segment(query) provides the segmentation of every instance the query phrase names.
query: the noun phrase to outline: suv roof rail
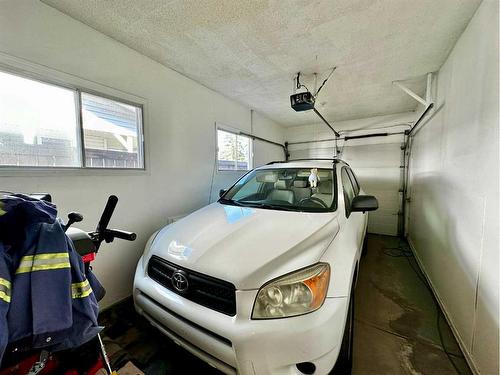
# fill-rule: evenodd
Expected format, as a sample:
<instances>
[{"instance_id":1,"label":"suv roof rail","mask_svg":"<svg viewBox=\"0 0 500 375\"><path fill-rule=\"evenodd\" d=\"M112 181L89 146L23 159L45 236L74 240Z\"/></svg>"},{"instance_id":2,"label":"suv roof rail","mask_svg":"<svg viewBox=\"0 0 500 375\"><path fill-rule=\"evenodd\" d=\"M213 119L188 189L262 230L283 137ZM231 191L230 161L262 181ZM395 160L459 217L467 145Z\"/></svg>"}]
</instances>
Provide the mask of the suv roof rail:
<instances>
[{"instance_id":1,"label":"suv roof rail","mask_svg":"<svg viewBox=\"0 0 500 375\"><path fill-rule=\"evenodd\" d=\"M331 161L334 163L342 162L348 165L349 164L339 158L301 158L297 159L290 159L286 161L272 161L267 163L266 165L270 165L280 163L284 163L300 161Z\"/></svg>"}]
</instances>

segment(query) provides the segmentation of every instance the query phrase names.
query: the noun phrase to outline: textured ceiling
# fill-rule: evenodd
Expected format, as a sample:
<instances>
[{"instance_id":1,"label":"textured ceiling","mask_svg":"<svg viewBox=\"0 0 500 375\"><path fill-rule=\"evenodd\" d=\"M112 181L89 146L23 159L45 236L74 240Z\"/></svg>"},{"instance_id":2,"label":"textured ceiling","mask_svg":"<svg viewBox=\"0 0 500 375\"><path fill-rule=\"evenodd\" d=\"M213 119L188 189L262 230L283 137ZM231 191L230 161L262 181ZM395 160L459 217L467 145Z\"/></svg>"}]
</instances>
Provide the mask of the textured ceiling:
<instances>
[{"instance_id":1,"label":"textured ceiling","mask_svg":"<svg viewBox=\"0 0 500 375\"><path fill-rule=\"evenodd\" d=\"M423 75L440 67L481 1L479 0L333 0L307 1L273 0L87 0L40 0L43 2L208 87L248 105L285 126L305 124L318 121L313 113L296 113L290 108L289 99L293 86L292 80L295 72L319 73L318 81L325 76L330 67L337 66L337 70L318 97L321 112L331 121L405 112L416 108L416 102L391 84L395 80L417 77L408 85L422 95L425 88ZM313 87L313 76L306 76L304 83Z\"/></svg>"}]
</instances>

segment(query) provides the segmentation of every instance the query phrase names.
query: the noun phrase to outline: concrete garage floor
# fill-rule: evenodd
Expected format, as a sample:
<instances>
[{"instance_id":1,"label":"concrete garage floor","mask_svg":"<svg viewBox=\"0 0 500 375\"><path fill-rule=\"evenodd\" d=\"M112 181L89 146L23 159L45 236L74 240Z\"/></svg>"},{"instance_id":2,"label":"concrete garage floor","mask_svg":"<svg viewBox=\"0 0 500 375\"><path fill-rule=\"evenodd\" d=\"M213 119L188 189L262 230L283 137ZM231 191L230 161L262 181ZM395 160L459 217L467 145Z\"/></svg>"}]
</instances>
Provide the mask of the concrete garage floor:
<instances>
[{"instance_id":1,"label":"concrete garage floor","mask_svg":"<svg viewBox=\"0 0 500 375\"><path fill-rule=\"evenodd\" d=\"M354 362L353 375L400 374L422 375L431 374L471 374L449 327L425 285L423 275L419 274L417 263L410 255L407 244L395 237L374 235L368 237L368 255L362 259L356 292ZM148 375L173 374L221 374L214 369L179 347L162 335L134 312L132 301L128 299L101 314L101 324L107 327L104 332L104 341L115 368L119 368L129 360ZM455 369L443 349L441 341L456 367Z\"/></svg>"},{"instance_id":2,"label":"concrete garage floor","mask_svg":"<svg viewBox=\"0 0 500 375\"><path fill-rule=\"evenodd\" d=\"M456 341L441 311L436 304L432 295L426 286L425 279L410 251L407 243L395 237L375 235L368 235L368 255L362 258L355 297L355 329L353 374L460 374L464 375L471 373ZM444 350L444 346L456 368L456 370Z\"/></svg>"}]
</instances>

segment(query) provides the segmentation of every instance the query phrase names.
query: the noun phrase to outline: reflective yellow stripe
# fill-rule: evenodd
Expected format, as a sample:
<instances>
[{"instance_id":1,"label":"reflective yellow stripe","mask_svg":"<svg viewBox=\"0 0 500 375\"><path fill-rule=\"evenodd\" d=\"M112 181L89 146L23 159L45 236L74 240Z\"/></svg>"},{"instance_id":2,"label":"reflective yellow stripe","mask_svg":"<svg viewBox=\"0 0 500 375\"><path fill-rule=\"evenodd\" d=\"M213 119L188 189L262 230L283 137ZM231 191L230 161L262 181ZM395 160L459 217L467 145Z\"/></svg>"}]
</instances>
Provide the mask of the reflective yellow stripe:
<instances>
[{"instance_id":1,"label":"reflective yellow stripe","mask_svg":"<svg viewBox=\"0 0 500 375\"><path fill-rule=\"evenodd\" d=\"M89 285L89 283L87 279L83 281L78 283L72 283L72 288L82 288L88 285Z\"/></svg>"},{"instance_id":2,"label":"reflective yellow stripe","mask_svg":"<svg viewBox=\"0 0 500 375\"><path fill-rule=\"evenodd\" d=\"M72 298L84 298L88 296L92 293L92 289L87 279L82 282L72 284Z\"/></svg>"},{"instance_id":3,"label":"reflective yellow stripe","mask_svg":"<svg viewBox=\"0 0 500 375\"><path fill-rule=\"evenodd\" d=\"M40 265L28 267L21 267L17 269L16 274L23 273L33 272L37 271L52 270L70 268L70 264L69 262L65 262L63 263L59 263L43 265Z\"/></svg>"},{"instance_id":4,"label":"reflective yellow stripe","mask_svg":"<svg viewBox=\"0 0 500 375\"><path fill-rule=\"evenodd\" d=\"M10 281L6 280L7 279L0 278L0 300L2 300L8 303L10 302L11 298L11 285Z\"/></svg>"},{"instance_id":5,"label":"reflective yellow stripe","mask_svg":"<svg viewBox=\"0 0 500 375\"><path fill-rule=\"evenodd\" d=\"M4 215L6 212L7 211L3 210L4 204L3 202L0 202L0 216Z\"/></svg>"},{"instance_id":6,"label":"reflective yellow stripe","mask_svg":"<svg viewBox=\"0 0 500 375\"><path fill-rule=\"evenodd\" d=\"M21 262L31 260L46 259L65 258L69 258L69 254L66 252L63 252L59 253L46 253L42 254L25 256L21 258Z\"/></svg>"},{"instance_id":7,"label":"reflective yellow stripe","mask_svg":"<svg viewBox=\"0 0 500 375\"><path fill-rule=\"evenodd\" d=\"M90 287L88 290L79 292L74 292L72 293L72 297L73 299L89 297L88 296L92 293L92 289Z\"/></svg>"},{"instance_id":8,"label":"reflective yellow stripe","mask_svg":"<svg viewBox=\"0 0 500 375\"><path fill-rule=\"evenodd\" d=\"M50 253L46 254L42 254L26 256L22 257L18 269L16 270L16 274L23 273L38 271L60 269L66 268L70 268L69 257L69 253Z\"/></svg>"},{"instance_id":9,"label":"reflective yellow stripe","mask_svg":"<svg viewBox=\"0 0 500 375\"><path fill-rule=\"evenodd\" d=\"M10 281L6 280L7 279L0 278L0 285L2 285L8 288L12 287L11 286L11 285Z\"/></svg>"},{"instance_id":10,"label":"reflective yellow stripe","mask_svg":"<svg viewBox=\"0 0 500 375\"><path fill-rule=\"evenodd\" d=\"M10 303L11 299L11 297L4 292L2 291L0 291L0 300L3 300L5 302Z\"/></svg>"}]
</instances>

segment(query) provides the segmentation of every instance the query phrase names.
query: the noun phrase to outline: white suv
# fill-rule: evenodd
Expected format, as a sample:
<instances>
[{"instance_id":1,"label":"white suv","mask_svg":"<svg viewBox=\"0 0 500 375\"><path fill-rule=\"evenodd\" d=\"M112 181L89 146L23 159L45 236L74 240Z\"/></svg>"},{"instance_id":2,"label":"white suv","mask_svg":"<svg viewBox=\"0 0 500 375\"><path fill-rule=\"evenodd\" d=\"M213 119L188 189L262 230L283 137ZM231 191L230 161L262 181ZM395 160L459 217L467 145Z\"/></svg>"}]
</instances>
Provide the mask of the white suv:
<instances>
[{"instance_id":1,"label":"white suv","mask_svg":"<svg viewBox=\"0 0 500 375\"><path fill-rule=\"evenodd\" d=\"M328 160L309 160L274 163L252 170L226 191L222 191L219 201L203 208L153 234L147 243L144 253L137 266L133 292L136 310L166 335L195 355L227 374L327 374L333 369L349 373L352 361L353 312L353 291L367 226L367 211L378 209L376 197L364 195L350 167L341 160ZM311 172L317 179L317 187L310 187Z\"/></svg>"}]
</instances>

